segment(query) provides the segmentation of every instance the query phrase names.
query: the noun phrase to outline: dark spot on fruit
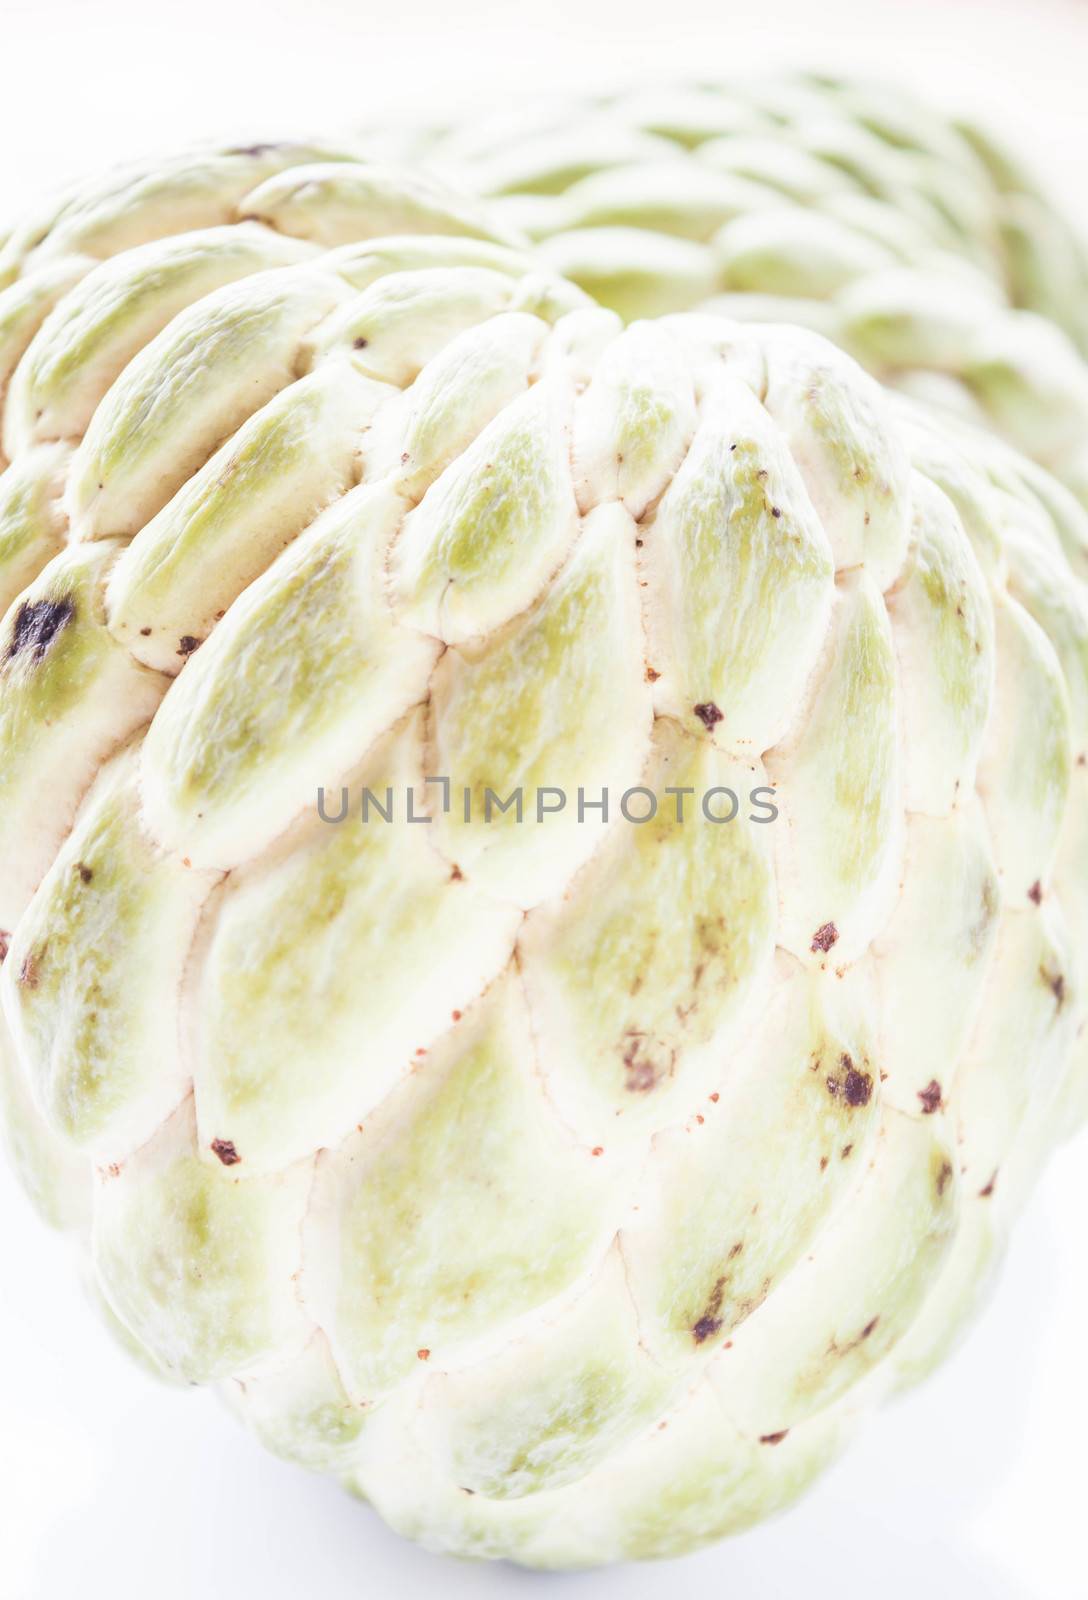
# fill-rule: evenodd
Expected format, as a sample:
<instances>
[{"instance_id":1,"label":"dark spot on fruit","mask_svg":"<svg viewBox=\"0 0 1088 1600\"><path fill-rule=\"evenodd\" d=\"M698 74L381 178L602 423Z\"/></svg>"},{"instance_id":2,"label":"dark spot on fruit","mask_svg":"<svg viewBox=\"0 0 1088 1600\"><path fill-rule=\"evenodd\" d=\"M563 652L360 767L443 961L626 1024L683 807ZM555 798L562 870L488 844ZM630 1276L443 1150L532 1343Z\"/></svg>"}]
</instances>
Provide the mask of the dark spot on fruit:
<instances>
[{"instance_id":1,"label":"dark spot on fruit","mask_svg":"<svg viewBox=\"0 0 1088 1600\"><path fill-rule=\"evenodd\" d=\"M845 1053L840 1056L838 1072L827 1076L826 1085L828 1092L833 1098L841 1096L851 1108L863 1107L871 1101L873 1087L873 1079L870 1073L857 1068L849 1055Z\"/></svg>"},{"instance_id":2,"label":"dark spot on fruit","mask_svg":"<svg viewBox=\"0 0 1088 1600\"><path fill-rule=\"evenodd\" d=\"M625 1086L629 1093L647 1093L653 1090L660 1078L669 1075L675 1062L675 1051L670 1049L667 1063L656 1062L647 1041L647 1034L630 1028L620 1041L621 1054L626 1077Z\"/></svg>"},{"instance_id":3,"label":"dark spot on fruit","mask_svg":"<svg viewBox=\"0 0 1088 1600\"><path fill-rule=\"evenodd\" d=\"M873 1080L871 1074L856 1070L852 1065L847 1066L845 1084L845 1097L850 1107L860 1107L868 1104L872 1096ZM849 1057L843 1057L844 1065L849 1061Z\"/></svg>"},{"instance_id":4,"label":"dark spot on fruit","mask_svg":"<svg viewBox=\"0 0 1088 1600\"><path fill-rule=\"evenodd\" d=\"M5 961L10 947L10 934L6 931L0 931L0 966Z\"/></svg>"},{"instance_id":5,"label":"dark spot on fruit","mask_svg":"<svg viewBox=\"0 0 1088 1600\"><path fill-rule=\"evenodd\" d=\"M217 1138L211 1142L211 1149L225 1167L232 1166L239 1163L241 1159L232 1141Z\"/></svg>"},{"instance_id":6,"label":"dark spot on fruit","mask_svg":"<svg viewBox=\"0 0 1088 1600\"><path fill-rule=\"evenodd\" d=\"M872 1318L861 1331L860 1338L863 1341L868 1339L877 1327L879 1320L879 1315Z\"/></svg>"},{"instance_id":7,"label":"dark spot on fruit","mask_svg":"<svg viewBox=\"0 0 1088 1600\"><path fill-rule=\"evenodd\" d=\"M918 1097L921 1102L924 1115L933 1115L942 1108L942 1090L939 1082L933 1078L927 1086L918 1092Z\"/></svg>"},{"instance_id":8,"label":"dark spot on fruit","mask_svg":"<svg viewBox=\"0 0 1088 1600\"><path fill-rule=\"evenodd\" d=\"M452 1020L456 1023L462 1019L462 1011L454 1009L451 1013Z\"/></svg>"},{"instance_id":9,"label":"dark spot on fruit","mask_svg":"<svg viewBox=\"0 0 1088 1600\"><path fill-rule=\"evenodd\" d=\"M834 922L828 922L819 927L813 936L810 948L814 952L827 953L838 940L839 935Z\"/></svg>"},{"instance_id":10,"label":"dark spot on fruit","mask_svg":"<svg viewBox=\"0 0 1088 1600\"><path fill-rule=\"evenodd\" d=\"M140 629L140 633L142 637L150 637L152 630L150 627L144 627Z\"/></svg>"},{"instance_id":11,"label":"dark spot on fruit","mask_svg":"<svg viewBox=\"0 0 1088 1600\"><path fill-rule=\"evenodd\" d=\"M46 946L42 945L39 949L30 951L24 959L19 974L19 983L28 989L33 990L38 987L41 976L41 968L44 958Z\"/></svg>"},{"instance_id":12,"label":"dark spot on fruit","mask_svg":"<svg viewBox=\"0 0 1088 1600\"><path fill-rule=\"evenodd\" d=\"M820 1168L821 1172L826 1171L829 1164L829 1158L825 1155L820 1158Z\"/></svg>"},{"instance_id":13,"label":"dark spot on fruit","mask_svg":"<svg viewBox=\"0 0 1088 1600\"><path fill-rule=\"evenodd\" d=\"M979 1198L990 1198L994 1193L998 1176L998 1169L995 1169L988 1182L979 1192Z\"/></svg>"},{"instance_id":14,"label":"dark spot on fruit","mask_svg":"<svg viewBox=\"0 0 1088 1600\"><path fill-rule=\"evenodd\" d=\"M780 519L782 515L782 510L778 507L772 505L771 510L772 517L776 519Z\"/></svg>"},{"instance_id":15,"label":"dark spot on fruit","mask_svg":"<svg viewBox=\"0 0 1088 1600\"><path fill-rule=\"evenodd\" d=\"M225 155L232 156L258 158L264 155L276 152L282 147L274 143L259 143L248 146L232 148L226 151Z\"/></svg>"},{"instance_id":16,"label":"dark spot on fruit","mask_svg":"<svg viewBox=\"0 0 1088 1600\"><path fill-rule=\"evenodd\" d=\"M936 1186L938 1197L943 1197L949 1183L953 1179L954 1172L951 1163L946 1160L941 1165L936 1176Z\"/></svg>"},{"instance_id":17,"label":"dark spot on fruit","mask_svg":"<svg viewBox=\"0 0 1088 1600\"><path fill-rule=\"evenodd\" d=\"M789 1430L786 1429L760 1436L760 1443L765 1445L776 1446L785 1440L788 1436Z\"/></svg>"},{"instance_id":18,"label":"dark spot on fruit","mask_svg":"<svg viewBox=\"0 0 1088 1600\"><path fill-rule=\"evenodd\" d=\"M195 637L190 635L185 635L180 638L177 654L182 657L187 657L191 654L198 648L201 641Z\"/></svg>"},{"instance_id":19,"label":"dark spot on fruit","mask_svg":"<svg viewBox=\"0 0 1088 1600\"><path fill-rule=\"evenodd\" d=\"M1040 905L1043 897L1041 883L1037 879L1028 891L1028 897L1036 906Z\"/></svg>"},{"instance_id":20,"label":"dark spot on fruit","mask_svg":"<svg viewBox=\"0 0 1088 1600\"><path fill-rule=\"evenodd\" d=\"M6 655L9 660L25 652L30 652L36 660L41 660L57 636L75 617L75 604L68 598L56 601L22 602L15 617L11 640Z\"/></svg>"},{"instance_id":21,"label":"dark spot on fruit","mask_svg":"<svg viewBox=\"0 0 1088 1600\"><path fill-rule=\"evenodd\" d=\"M723 714L716 704L712 702L698 703L693 708L694 713L709 731L716 725L723 720Z\"/></svg>"},{"instance_id":22,"label":"dark spot on fruit","mask_svg":"<svg viewBox=\"0 0 1088 1600\"><path fill-rule=\"evenodd\" d=\"M85 884L90 883L94 875L93 870L85 864L81 862L77 864L77 870L81 880Z\"/></svg>"},{"instance_id":23,"label":"dark spot on fruit","mask_svg":"<svg viewBox=\"0 0 1088 1600\"><path fill-rule=\"evenodd\" d=\"M603 1153L603 1146L595 1146L590 1153L595 1157L600 1157Z\"/></svg>"},{"instance_id":24,"label":"dark spot on fruit","mask_svg":"<svg viewBox=\"0 0 1088 1600\"><path fill-rule=\"evenodd\" d=\"M852 1143L847 1143L842 1149L840 1153L840 1159L845 1160L849 1158L852 1152L854 1147Z\"/></svg>"},{"instance_id":25,"label":"dark spot on fruit","mask_svg":"<svg viewBox=\"0 0 1088 1600\"><path fill-rule=\"evenodd\" d=\"M651 683L656 682L660 678L661 674L652 667L647 666L645 673L646 681Z\"/></svg>"},{"instance_id":26,"label":"dark spot on fruit","mask_svg":"<svg viewBox=\"0 0 1088 1600\"><path fill-rule=\"evenodd\" d=\"M451 881L462 881L464 876L461 870L457 864L454 864L451 872Z\"/></svg>"},{"instance_id":27,"label":"dark spot on fruit","mask_svg":"<svg viewBox=\"0 0 1088 1600\"><path fill-rule=\"evenodd\" d=\"M692 1327L691 1332L696 1344L701 1344L719 1332L722 1326L722 1319L720 1315L726 1278L722 1276L716 1280L705 1309Z\"/></svg>"},{"instance_id":28,"label":"dark spot on fruit","mask_svg":"<svg viewBox=\"0 0 1088 1600\"><path fill-rule=\"evenodd\" d=\"M431 1352L429 1348L424 1347L417 1350L417 1358L421 1361L427 1361L430 1357Z\"/></svg>"},{"instance_id":29,"label":"dark spot on fruit","mask_svg":"<svg viewBox=\"0 0 1088 1600\"><path fill-rule=\"evenodd\" d=\"M1062 1010L1065 1000L1065 979L1061 973L1051 974L1044 968L1040 968L1041 975L1053 994L1057 1003L1058 1010Z\"/></svg>"},{"instance_id":30,"label":"dark spot on fruit","mask_svg":"<svg viewBox=\"0 0 1088 1600\"><path fill-rule=\"evenodd\" d=\"M359 336L353 340L353 349L360 350L367 348L369 341L366 337Z\"/></svg>"}]
</instances>

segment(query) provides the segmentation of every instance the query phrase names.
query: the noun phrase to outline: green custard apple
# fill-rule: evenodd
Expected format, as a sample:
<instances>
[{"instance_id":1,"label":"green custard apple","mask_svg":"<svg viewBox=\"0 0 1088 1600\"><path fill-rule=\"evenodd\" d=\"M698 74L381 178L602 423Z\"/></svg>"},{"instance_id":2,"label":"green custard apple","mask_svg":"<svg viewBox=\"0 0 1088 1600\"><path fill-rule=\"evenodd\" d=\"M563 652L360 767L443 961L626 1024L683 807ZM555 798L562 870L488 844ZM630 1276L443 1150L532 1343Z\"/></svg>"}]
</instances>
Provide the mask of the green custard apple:
<instances>
[{"instance_id":1,"label":"green custard apple","mask_svg":"<svg viewBox=\"0 0 1088 1600\"><path fill-rule=\"evenodd\" d=\"M555 1567L675 1554L757 1522L794 1500L880 1400L930 1369L976 1310L1047 1151L1078 1123L1088 1087L1088 517L1067 489L995 438L885 390L812 330L683 313L629 325L535 261L488 211L419 176L329 149L261 145L192 153L87 185L10 233L0 259L0 818L4 1114L14 1162L43 1213L85 1240L97 1295L126 1342L164 1376L215 1387L275 1451L344 1480L399 1530L435 1549Z\"/></svg>"},{"instance_id":2,"label":"green custard apple","mask_svg":"<svg viewBox=\"0 0 1088 1600\"><path fill-rule=\"evenodd\" d=\"M797 75L660 89L645 86L606 97L564 97L399 135L396 145L495 201L496 213L529 233L553 266L628 319L706 306L734 319L791 321L824 332L886 382L986 423L1069 482L1088 501L1088 246L1029 176L985 131L944 117L893 85ZM372 138L390 143L388 130L373 130Z\"/></svg>"}]
</instances>

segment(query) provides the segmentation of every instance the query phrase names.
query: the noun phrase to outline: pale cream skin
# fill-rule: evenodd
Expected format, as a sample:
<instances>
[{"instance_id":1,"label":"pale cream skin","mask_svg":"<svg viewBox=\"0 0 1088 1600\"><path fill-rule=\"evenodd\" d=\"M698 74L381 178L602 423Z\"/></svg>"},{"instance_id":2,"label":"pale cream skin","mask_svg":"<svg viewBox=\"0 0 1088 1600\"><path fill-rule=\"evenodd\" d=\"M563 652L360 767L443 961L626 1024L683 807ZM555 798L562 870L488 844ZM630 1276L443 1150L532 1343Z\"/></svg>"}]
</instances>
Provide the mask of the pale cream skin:
<instances>
[{"instance_id":1,"label":"pale cream skin","mask_svg":"<svg viewBox=\"0 0 1088 1600\"><path fill-rule=\"evenodd\" d=\"M962 126L894 84L846 76L835 81L737 72L731 82L536 100L462 118L431 133L415 128L401 136L404 147L459 184L494 198L497 215L530 235L550 264L628 320L702 307L736 319L798 323L828 335L886 382L986 424L1062 477L1088 504L1088 248L1029 173L980 127Z\"/></svg>"},{"instance_id":2,"label":"pale cream skin","mask_svg":"<svg viewBox=\"0 0 1088 1600\"><path fill-rule=\"evenodd\" d=\"M815 333L686 314L629 327L495 234L484 211L396 171L302 150L206 154L104 184L8 242L0 324L6 360L0 486L0 903L4 1105L14 1160L45 1213L86 1239L106 1312L142 1359L174 1378L216 1385L276 1451L340 1476L407 1534L440 1549L559 1566L675 1553L752 1524L798 1495L877 1401L936 1362L974 1309L1043 1158L1080 1117L1086 1081L1088 520L1068 492L989 437L891 397ZM433 774L467 788L773 792L772 825L550 814L541 823L441 809ZM422 825L322 821L315 796L338 787L411 795Z\"/></svg>"}]
</instances>

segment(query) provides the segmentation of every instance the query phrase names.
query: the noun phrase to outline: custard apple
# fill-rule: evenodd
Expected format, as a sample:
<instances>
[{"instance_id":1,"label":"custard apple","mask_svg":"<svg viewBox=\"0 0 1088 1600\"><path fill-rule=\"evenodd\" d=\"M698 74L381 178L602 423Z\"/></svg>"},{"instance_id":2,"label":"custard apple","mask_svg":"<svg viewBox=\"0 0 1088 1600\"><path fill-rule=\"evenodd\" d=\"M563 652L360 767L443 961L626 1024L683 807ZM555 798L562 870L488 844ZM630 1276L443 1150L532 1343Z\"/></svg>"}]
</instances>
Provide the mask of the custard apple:
<instances>
[{"instance_id":1,"label":"custard apple","mask_svg":"<svg viewBox=\"0 0 1088 1600\"><path fill-rule=\"evenodd\" d=\"M216 1387L273 1450L345 1481L398 1529L435 1549L557 1567L674 1554L756 1523L797 1497L875 1405L938 1361L980 1302L1040 1163L1080 1118L1088 1074L1088 516L1065 488L996 439L888 393L817 332L690 313L630 325L534 263L484 210L429 181L340 151L266 145L186 155L81 189L9 235L1 260L2 451L0 486L0 894L3 1098L14 1161L45 1214L85 1241L94 1292L125 1342L163 1376Z\"/></svg>"},{"instance_id":2,"label":"custard apple","mask_svg":"<svg viewBox=\"0 0 1088 1600\"><path fill-rule=\"evenodd\" d=\"M709 305L731 318L800 322L834 339L885 381L984 422L1066 479L1088 503L1088 246L1024 170L981 127L955 123L894 85L801 75L659 89L646 87L598 98L559 97L435 127L368 130L370 135L495 200L497 213L533 236L553 266L628 319Z\"/></svg>"}]
</instances>

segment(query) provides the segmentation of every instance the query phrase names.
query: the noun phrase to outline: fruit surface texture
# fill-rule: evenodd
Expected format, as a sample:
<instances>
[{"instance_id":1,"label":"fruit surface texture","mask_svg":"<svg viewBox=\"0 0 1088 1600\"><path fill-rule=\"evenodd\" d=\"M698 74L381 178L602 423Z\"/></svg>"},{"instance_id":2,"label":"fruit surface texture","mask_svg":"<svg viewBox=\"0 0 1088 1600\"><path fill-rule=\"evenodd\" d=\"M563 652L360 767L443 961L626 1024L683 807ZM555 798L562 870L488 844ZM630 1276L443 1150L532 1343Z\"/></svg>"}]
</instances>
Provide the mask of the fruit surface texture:
<instances>
[{"instance_id":1,"label":"fruit surface texture","mask_svg":"<svg viewBox=\"0 0 1088 1600\"><path fill-rule=\"evenodd\" d=\"M0 893L3 1108L14 1163L43 1213L85 1241L102 1310L137 1355L167 1378L215 1386L273 1450L343 1480L405 1534L439 1550L557 1567L677 1554L781 1510L835 1457L860 1418L937 1362L978 1307L1041 1162L1081 1118L1088 963L1088 525L1075 496L1001 441L883 389L816 332L689 313L629 325L527 255L491 212L412 175L331 150L265 145L187 155L86 186L9 235L0 260L0 591Z\"/></svg>"},{"instance_id":2,"label":"fruit surface texture","mask_svg":"<svg viewBox=\"0 0 1088 1600\"><path fill-rule=\"evenodd\" d=\"M397 144L474 191L492 197L499 215L528 233L556 268L627 319L707 306L728 317L801 323L832 338L885 382L984 423L1060 475L1088 502L1088 252L1083 235L987 130L953 119L892 84L797 75L661 88L646 85L605 96L557 97L406 133Z\"/></svg>"}]
</instances>

